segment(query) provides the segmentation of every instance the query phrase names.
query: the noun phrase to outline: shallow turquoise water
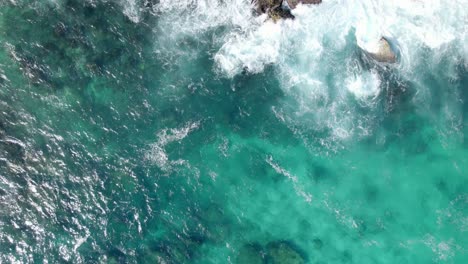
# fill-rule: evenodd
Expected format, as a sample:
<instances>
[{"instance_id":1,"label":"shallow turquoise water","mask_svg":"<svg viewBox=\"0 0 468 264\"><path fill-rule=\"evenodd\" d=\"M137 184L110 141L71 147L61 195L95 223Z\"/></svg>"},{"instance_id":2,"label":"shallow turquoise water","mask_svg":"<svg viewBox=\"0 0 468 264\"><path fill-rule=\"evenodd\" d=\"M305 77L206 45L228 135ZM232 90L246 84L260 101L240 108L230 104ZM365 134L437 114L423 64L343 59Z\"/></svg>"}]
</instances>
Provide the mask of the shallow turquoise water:
<instances>
[{"instance_id":1,"label":"shallow turquoise water","mask_svg":"<svg viewBox=\"0 0 468 264\"><path fill-rule=\"evenodd\" d=\"M435 46L428 34L415 35L408 35L409 20L424 21L424 16L409 16L387 30L401 33L398 39L402 52L398 66L382 66L366 60L359 46L361 28L350 22L329 22L330 17L342 15L339 1L325 1L321 7L298 8L296 20L277 24L257 20L251 16L248 1L182 1L7 1L0 4L0 262L9 263L445 263L466 263L468 236L468 146L467 141L468 85L466 33L460 32L444 43ZM309 15L316 15L317 25L337 24L336 28L303 28ZM442 18L441 39L457 30ZM466 22L467 15L458 9L452 17Z\"/></svg>"}]
</instances>

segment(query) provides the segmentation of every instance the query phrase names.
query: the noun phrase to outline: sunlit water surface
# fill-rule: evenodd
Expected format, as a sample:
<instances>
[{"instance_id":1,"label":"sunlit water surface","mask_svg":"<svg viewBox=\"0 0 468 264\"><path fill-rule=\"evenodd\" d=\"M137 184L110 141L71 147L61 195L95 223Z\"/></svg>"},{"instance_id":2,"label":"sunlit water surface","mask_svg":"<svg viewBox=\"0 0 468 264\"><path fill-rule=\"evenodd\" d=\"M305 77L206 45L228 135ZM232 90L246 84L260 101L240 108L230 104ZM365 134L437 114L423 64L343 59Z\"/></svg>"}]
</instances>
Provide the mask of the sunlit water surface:
<instances>
[{"instance_id":1,"label":"sunlit water surface","mask_svg":"<svg viewBox=\"0 0 468 264\"><path fill-rule=\"evenodd\" d=\"M275 22L253 15L250 0L147 0L4 0L0 2L0 263L431 263L468 263L468 1L439 0L358 1L328 0L317 6L298 6L293 12L297 19ZM380 65L367 58L362 50L373 50L380 36L389 38L398 54L398 64Z\"/></svg>"}]
</instances>

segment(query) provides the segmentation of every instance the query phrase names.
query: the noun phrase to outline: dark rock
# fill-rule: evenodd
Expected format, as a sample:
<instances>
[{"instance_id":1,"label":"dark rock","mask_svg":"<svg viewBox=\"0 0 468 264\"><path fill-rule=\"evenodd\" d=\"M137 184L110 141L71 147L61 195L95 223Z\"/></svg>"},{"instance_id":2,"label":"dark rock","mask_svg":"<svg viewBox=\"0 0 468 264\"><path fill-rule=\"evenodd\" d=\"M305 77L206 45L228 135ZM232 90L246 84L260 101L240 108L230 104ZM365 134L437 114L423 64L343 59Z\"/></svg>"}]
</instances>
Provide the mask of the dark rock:
<instances>
[{"instance_id":1,"label":"dark rock","mask_svg":"<svg viewBox=\"0 0 468 264\"><path fill-rule=\"evenodd\" d=\"M294 17L288 8L283 7L283 0L252 0L252 3L255 4L256 8L256 12L259 14L267 13L269 17L275 21L276 21L282 18L289 18L293 19Z\"/></svg>"},{"instance_id":2,"label":"dark rock","mask_svg":"<svg viewBox=\"0 0 468 264\"><path fill-rule=\"evenodd\" d=\"M280 8L282 5L283 0L252 0L252 3L256 5L256 9L257 13L261 14L266 13L270 10L277 9L275 8Z\"/></svg>"},{"instance_id":3,"label":"dark rock","mask_svg":"<svg viewBox=\"0 0 468 264\"><path fill-rule=\"evenodd\" d=\"M265 259L263 249L261 245L255 243L253 244L247 244L242 247L239 251L236 259L236 263L239 264L261 264L265 263Z\"/></svg>"},{"instance_id":4,"label":"dark rock","mask_svg":"<svg viewBox=\"0 0 468 264\"><path fill-rule=\"evenodd\" d=\"M319 4L323 1L321 0L287 0L288 6L292 9L294 9L299 3L306 4Z\"/></svg>"},{"instance_id":5,"label":"dark rock","mask_svg":"<svg viewBox=\"0 0 468 264\"><path fill-rule=\"evenodd\" d=\"M152 8L157 4L159 3L159 0L145 0L144 2L144 6L148 8Z\"/></svg>"},{"instance_id":6,"label":"dark rock","mask_svg":"<svg viewBox=\"0 0 468 264\"><path fill-rule=\"evenodd\" d=\"M285 19L292 19L296 18L292 14L290 10L282 7L279 7L269 12L269 16L275 21L276 21L282 18Z\"/></svg>"},{"instance_id":7,"label":"dark rock","mask_svg":"<svg viewBox=\"0 0 468 264\"><path fill-rule=\"evenodd\" d=\"M319 4L323 1L319 0L287 0L287 4L289 8L283 5L284 0L252 0L252 2L256 7L256 13L261 14L267 13L272 20L276 21L282 18L285 19L295 19L290 10L293 9L300 3L305 4Z\"/></svg>"},{"instance_id":8,"label":"dark rock","mask_svg":"<svg viewBox=\"0 0 468 264\"><path fill-rule=\"evenodd\" d=\"M305 254L301 253L298 247L291 243L284 241L277 242L272 242L267 245L268 264L302 264L306 263L306 259Z\"/></svg>"}]
</instances>

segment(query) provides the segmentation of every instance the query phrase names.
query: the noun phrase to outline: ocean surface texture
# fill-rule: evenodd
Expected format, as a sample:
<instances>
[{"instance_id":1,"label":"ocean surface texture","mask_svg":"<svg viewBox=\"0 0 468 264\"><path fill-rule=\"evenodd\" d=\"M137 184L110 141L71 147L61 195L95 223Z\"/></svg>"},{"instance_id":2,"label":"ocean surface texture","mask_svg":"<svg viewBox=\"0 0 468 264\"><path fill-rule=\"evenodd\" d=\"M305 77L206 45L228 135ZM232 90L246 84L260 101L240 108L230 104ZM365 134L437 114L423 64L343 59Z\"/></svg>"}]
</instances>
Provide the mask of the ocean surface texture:
<instances>
[{"instance_id":1,"label":"ocean surface texture","mask_svg":"<svg viewBox=\"0 0 468 264\"><path fill-rule=\"evenodd\" d=\"M468 0L325 0L319 5L299 5L292 12L295 18L275 22L253 12L252 0L0 0L0 263L30 263L281 264L386 263L391 264L468 263ZM377 63L368 56L383 35L398 55L396 64Z\"/></svg>"}]
</instances>

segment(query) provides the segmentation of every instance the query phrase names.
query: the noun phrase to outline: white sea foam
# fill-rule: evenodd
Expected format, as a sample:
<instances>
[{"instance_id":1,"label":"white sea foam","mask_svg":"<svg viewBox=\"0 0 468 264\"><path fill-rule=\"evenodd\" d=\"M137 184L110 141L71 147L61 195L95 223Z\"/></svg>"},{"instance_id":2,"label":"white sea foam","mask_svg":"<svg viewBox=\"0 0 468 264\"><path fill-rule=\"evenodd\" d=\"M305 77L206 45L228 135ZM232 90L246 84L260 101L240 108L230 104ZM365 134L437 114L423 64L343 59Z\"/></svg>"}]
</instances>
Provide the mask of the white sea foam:
<instances>
[{"instance_id":1,"label":"white sea foam","mask_svg":"<svg viewBox=\"0 0 468 264\"><path fill-rule=\"evenodd\" d=\"M155 11L163 14L161 17L160 26L166 30L169 35L174 36L186 34L195 34L202 33L206 30L221 26L229 25L244 28L251 27L253 17L249 5L249 0L228 0L224 1L214 0L181 0L177 1L169 0L162 0L154 7Z\"/></svg>"},{"instance_id":2,"label":"white sea foam","mask_svg":"<svg viewBox=\"0 0 468 264\"><path fill-rule=\"evenodd\" d=\"M362 99L363 98L376 97L379 93L379 88L381 82L378 75L375 71L368 71L370 72L365 72L361 74L357 74L353 76L348 76L345 81L346 88L358 98Z\"/></svg>"},{"instance_id":3,"label":"white sea foam","mask_svg":"<svg viewBox=\"0 0 468 264\"><path fill-rule=\"evenodd\" d=\"M136 23L140 22L141 11L141 7L138 3L137 0L125 0L121 2L121 4L123 7L124 13L132 22Z\"/></svg>"},{"instance_id":4,"label":"white sea foam","mask_svg":"<svg viewBox=\"0 0 468 264\"><path fill-rule=\"evenodd\" d=\"M284 176L285 177L292 183L295 191L297 195L303 198L307 203L311 203L313 198L312 194L311 194L304 190L303 186L299 183L297 176L294 175L282 167L274 161L272 156L268 156L265 160L275 171L277 173Z\"/></svg>"},{"instance_id":5,"label":"white sea foam","mask_svg":"<svg viewBox=\"0 0 468 264\"><path fill-rule=\"evenodd\" d=\"M223 32L202 40L220 48L213 52L213 58L220 73L229 78L244 72L259 73L268 65L274 65L283 90L287 96L284 110L277 107L275 114L282 116L282 122L294 122L298 120L307 126L319 131L330 130L330 141L341 140L369 134L373 124L373 114L356 113L354 99L372 110L374 100L389 84L382 80L381 72L383 67L372 70L362 66L356 46L371 52L376 50L380 38L385 35L398 55L398 64L388 66L402 78L416 84L422 83L419 70L429 63L437 65L443 56L449 56L453 65L468 62L468 12L466 0L402 0L388 1L366 0L361 1L325 0L319 5L299 5L293 12L297 19L279 21L275 24L264 16L253 16L251 0L227 0L223 1L209 0L186 0L176 1L162 0L154 9L161 14L160 26L163 30L167 42L159 40L158 45L169 44L162 49L187 52L185 46L175 46L173 41L186 36L196 37L211 29L223 27ZM424 87L415 87L421 89L419 96L424 96Z\"/></svg>"},{"instance_id":6,"label":"white sea foam","mask_svg":"<svg viewBox=\"0 0 468 264\"><path fill-rule=\"evenodd\" d=\"M157 133L157 142L150 145L149 150L145 154L145 159L155 164L160 168L165 171L169 171L173 165L180 164L184 162L181 160L170 160L168 155L165 149L166 145L171 143L180 141L186 137L187 137L190 132L198 128L199 124L197 121L193 123L187 123L184 127L178 128L174 128L170 129L166 128Z\"/></svg>"},{"instance_id":7,"label":"white sea foam","mask_svg":"<svg viewBox=\"0 0 468 264\"><path fill-rule=\"evenodd\" d=\"M245 68L254 73L262 71L265 65L277 62L280 56L282 28L271 21L267 21L256 30L255 31L251 31L245 36L234 34L228 36L225 43L219 52L216 54L215 59L218 64L227 75L231 77L242 71Z\"/></svg>"},{"instance_id":8,"label":"white sea foam","mask_svg":"<svg viewBox=\"0 0 468 264\"><path fill-rule=\"evenodd\" d=\"M239 73L245 68L254 65L252 71L256 73L259 69L259 64L277 63L288 67L290 63L287 59L292 56L301 54L304 70L315 69L314 64L322 63L324 58L319 55L324 51L323 43L330 40L331 44L326 48L328 52L340 51L345 43L346 36L354 30L357 46L371 52L376 50L381 36L386 36L399 51L402 56L403 66L411 67L420 60L419 55L420 47L424 46L433 49L435 53L446 52L444 45L455 42L466 60L466 49L468 13L464 7L468 4L465 0L453 1L429 0L421 1L409 1L405 0L389 1L350 1L330 0L318 5L307 6L303 5L298 6L293 12L296 17L294 21L289 20L276 23L268 22L260 26L254 25L252 31L242 32L226 37L225 43L216 56L218 64L229 75ZM324 72L315 71L316 75ZM309 71L311 77L315 74ZM266 55L267 51L273 51Z\"/></svg>"}]
</instances>

